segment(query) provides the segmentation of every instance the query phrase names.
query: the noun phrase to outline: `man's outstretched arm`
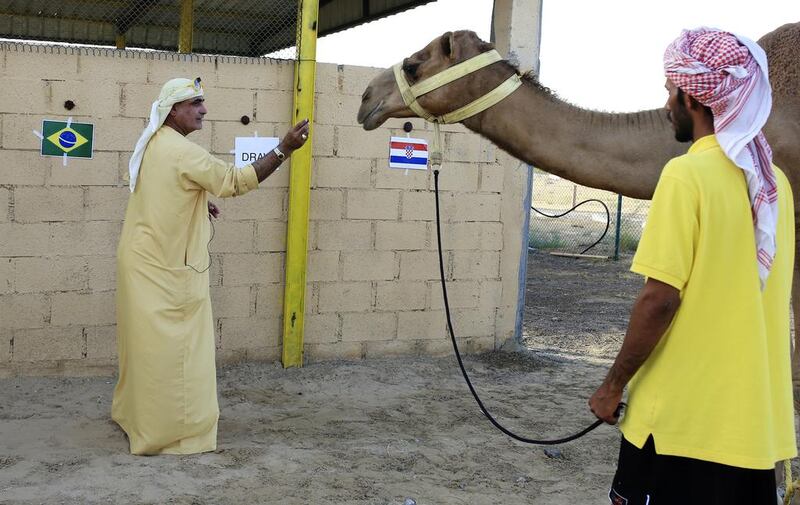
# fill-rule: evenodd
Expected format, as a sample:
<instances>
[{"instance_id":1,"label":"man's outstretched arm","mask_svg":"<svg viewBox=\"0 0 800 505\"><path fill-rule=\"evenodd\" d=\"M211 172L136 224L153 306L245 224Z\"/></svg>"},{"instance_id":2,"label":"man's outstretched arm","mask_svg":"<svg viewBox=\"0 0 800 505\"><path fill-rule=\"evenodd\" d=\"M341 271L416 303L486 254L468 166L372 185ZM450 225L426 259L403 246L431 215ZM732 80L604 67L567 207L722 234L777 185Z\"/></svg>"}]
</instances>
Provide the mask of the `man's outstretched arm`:
<instances>
[{"instance_id":1,"label":"man's outstretched arm","mask_svg":"<svg viewBox=\"0 0 800 505\"><path fill-rule=\"evenodd\" d=\"M589 400L590 409L599 418L610 424L615 424L618 419L614 414L622 397L624 387L649 356L671 323L680 303L679 291L671 285L649 278L633 306L627 331L622 347L604 381Z\"/></svg>"}]
</instances>

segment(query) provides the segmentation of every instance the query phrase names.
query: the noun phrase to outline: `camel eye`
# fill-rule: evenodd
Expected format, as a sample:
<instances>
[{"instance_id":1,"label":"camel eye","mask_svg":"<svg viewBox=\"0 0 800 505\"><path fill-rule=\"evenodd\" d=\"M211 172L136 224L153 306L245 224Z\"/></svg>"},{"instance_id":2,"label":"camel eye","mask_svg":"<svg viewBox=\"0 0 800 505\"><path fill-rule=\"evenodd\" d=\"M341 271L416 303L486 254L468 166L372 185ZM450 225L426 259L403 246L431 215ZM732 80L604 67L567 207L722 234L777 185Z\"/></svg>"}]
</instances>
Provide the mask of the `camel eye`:
<instances>
[{"instance_id":1,"label":"camel eye","mask_svg":"<svg viewBox=\"0 0 800 505\"><path fill-rule=\"evenodd\" d=\"M402 68L405 73L411 77L416 77L416 73L418 69L419 65L420 64L404 63L403 67Z\"/></svg>"}]
</instances>

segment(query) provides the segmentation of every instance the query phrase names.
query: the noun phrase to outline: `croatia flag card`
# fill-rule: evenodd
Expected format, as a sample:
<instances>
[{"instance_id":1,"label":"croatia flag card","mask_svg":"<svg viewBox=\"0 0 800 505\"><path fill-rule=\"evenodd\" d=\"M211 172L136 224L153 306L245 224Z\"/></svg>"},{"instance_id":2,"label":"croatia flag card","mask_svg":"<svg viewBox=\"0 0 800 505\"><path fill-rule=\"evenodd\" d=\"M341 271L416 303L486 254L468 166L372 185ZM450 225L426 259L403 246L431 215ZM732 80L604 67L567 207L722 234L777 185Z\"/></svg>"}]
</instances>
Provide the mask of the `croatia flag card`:
<instances>
[{"instance_id":1,"label":"croatia flag card","mask_svg":"<svg viewBox=\"0 0 800 505\"><path fill-rule=\"evenodd\" d=\"M428 160L428 145L427 140L402 137L391 137L390 141L389 168L420 170L427 170Z\"/></svg>"}]
</instances>

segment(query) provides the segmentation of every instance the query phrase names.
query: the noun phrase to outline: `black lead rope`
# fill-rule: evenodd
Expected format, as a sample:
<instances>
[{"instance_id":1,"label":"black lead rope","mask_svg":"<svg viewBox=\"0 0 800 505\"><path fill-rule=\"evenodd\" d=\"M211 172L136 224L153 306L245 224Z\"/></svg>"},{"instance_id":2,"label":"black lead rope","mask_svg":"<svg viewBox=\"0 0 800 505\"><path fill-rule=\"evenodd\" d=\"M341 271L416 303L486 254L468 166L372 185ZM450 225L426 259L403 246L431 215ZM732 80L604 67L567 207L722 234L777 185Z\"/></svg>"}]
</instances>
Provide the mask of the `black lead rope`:
<instances>
[{"instance_id":1,"label":"black lead rope","mask_svg":"<svg viewBox=\"0 0 800 505\"><path fill-rule=\"evenodd\" d=\"M531 210L547 218L560 218L572 212L581 206L587 203L599 203L604 209L607 217L605 229L599 239L581 251L579 254L584 254L597 245L605 238L610 226L610 211L607 205L602 201L598 199L587 199L575 205L570 209L562 213L553 215L545 213L536 208L531 205Z\"/></svg>"},{"instance_id":2,"label":"black lead rope","mask_svg":"<svg viewBox=\"0 0 800 505\"><path fill-rule=\"evenodd\" d=\"M540 440L523 437L512 432L500 424L488 411L480 399L467 374L458 348L453 328L450 311L444 269L444 265L442 249L439 195L439 170L434 170L437 240L440 272L445 309L448 328L457 360L465 380L471 392L482 412L495 427L508 436L520 442L538 445L557 445L572 441L585 435L605 422L599 419L583 430L575 434L563 438L551 440ZM626 404L621 402L616 413L617 418Z\"/></svg>"}]
</instances>

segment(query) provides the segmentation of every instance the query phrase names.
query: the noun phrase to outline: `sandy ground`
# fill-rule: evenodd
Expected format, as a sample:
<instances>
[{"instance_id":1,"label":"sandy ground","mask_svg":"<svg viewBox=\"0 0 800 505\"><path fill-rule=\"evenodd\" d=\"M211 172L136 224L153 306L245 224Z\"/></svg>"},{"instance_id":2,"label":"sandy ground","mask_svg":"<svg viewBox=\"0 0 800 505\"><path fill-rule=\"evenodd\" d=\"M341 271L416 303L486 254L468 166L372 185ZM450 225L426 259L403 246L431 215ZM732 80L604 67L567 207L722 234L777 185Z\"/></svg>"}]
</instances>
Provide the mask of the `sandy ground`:
<instances>
[{"instance_id":1,"label":"sandy ground","mask_svg":"<svg viewBox=\"0 0 800 505\"><path fill-rule=\"evenodd\" d=\"M563 445L548 456L543 448L514 442L491 426L475 405L452 356L315 364L285 371L276 364L244 364L219 370L220 421L218 451L196 456L130 457L123 433L108 419L114 378L17 378L0 380L0 504L163 504L354 504L401 505L410 497L418 504L608 504L606 494L615 465L619 436L615 427L602 426L581 440ZM559 437L574 432L593 422L585 402L603 376L624 329L628 310L641 280L625 272L629 262L575 260L534 253L530 260L526 344L537 351L522 353L492 353L466 358L467 366L487 406L511 429L529 437Z\"/></svg>"}]
</instances>

